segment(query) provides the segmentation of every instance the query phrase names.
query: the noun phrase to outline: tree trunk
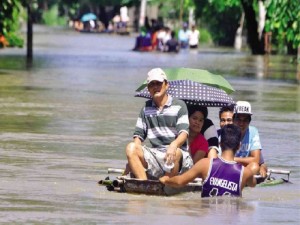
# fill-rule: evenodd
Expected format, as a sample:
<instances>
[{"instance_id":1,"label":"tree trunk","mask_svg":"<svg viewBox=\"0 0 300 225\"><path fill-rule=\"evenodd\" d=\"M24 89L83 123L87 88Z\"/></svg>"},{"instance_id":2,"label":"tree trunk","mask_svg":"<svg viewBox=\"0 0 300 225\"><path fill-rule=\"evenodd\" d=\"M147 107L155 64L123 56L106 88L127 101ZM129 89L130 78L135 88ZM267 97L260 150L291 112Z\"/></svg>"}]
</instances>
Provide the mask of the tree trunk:
<instances>
[{"instance_id":1,"label":"tree trunk","mask_svg":"<svg viewBox=\"0 0 300 225\"><path fill-rule=\"evenodd\" d=\"M252 1L246 0L241 0L242 5L245 13L246 24L247 32L247 41L251 49L253 55L254 54L264 54L264 48L262 40L259 39L258 28L258 24L256 20L256 16L252 3Z\"/></svg>"},{"instance_id":2,"label":"tree trunk","mask_svg":"<svg viewBox=\"0 0 300 225\"><path fill-rule=\"evenodd\" d=\"M242 46L242 36L244 23L245 13L243 12L241 16L240 23L239 21L239 26L236 32L234 43L234 48L237 50L241 50Z\"/></svg>"},{"instance_id":3,"label":"tree trunk","mask_svg":"<svg viewBox=\"0 0 300 225\"><path fill-rule=\"evenodd\" d=\"M195 24L195 20L194 17L195 19L194 13L194 9L193 8L189 8L189 19L188 17L189 28L191 28L191 26Z\"/></svg>"},{"instance_id":4,"label":"tree trunk","mask_svg":"<svg viewBox=\"0 0 300 225\"><path fill-rule=\"evenodd\" d=\"M146 11L147 0L141 0L140 11L139 24L139 28L143 27L145 25Z\"/></svg>"},{"instance_id":5,"label":"tree trunk","mask_svg":"<svg viewBox=\"0 0 300 225\"><path fill-rule=\"evenodd\" d=\"M105 6L100 5L99 8L98 7L100 14L99 12L100 16L99 14L99 19L104 25L106 30L107 28L108 30L109 22L109 21Z\"/></svg>"},{"instance_id":6,"label":"tree trunk","mask_svg":"<svg viewBox=\"0 0 300 225\"><path fill-rule=\"evenodd\" d=\"M263 31L265 26L266 14L266 10L264 4L262 0L259 0L258 3L259 8L258 13L259 14L258 18L259 20L258 25L259 39L263 38Z\"/></svg>"}]
</instances>

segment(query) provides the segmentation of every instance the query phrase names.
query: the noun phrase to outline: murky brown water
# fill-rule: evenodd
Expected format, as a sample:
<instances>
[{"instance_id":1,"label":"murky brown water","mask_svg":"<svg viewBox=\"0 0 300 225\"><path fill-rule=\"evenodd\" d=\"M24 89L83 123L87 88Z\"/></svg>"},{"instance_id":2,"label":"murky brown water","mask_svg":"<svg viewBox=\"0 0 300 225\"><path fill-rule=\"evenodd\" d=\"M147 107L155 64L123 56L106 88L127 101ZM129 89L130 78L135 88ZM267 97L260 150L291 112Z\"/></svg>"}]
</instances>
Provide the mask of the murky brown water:
<instances>
[{"instance_id":1,"label":"murky brown water","mask_svg":"<svg viewBox=\"0 0 300 225\"><path fill-rule=\"evenodd\" d=\"M34 60L31 68L26 71L25 49L8 49L0 50L0 171L1 175L0 196L0 222L20 224L141 224L192 224L200 222L204 224L272 224L276 223L299 224L300 182L299 161L300 89L296 79L297 68L288 56L254 56L225 49L200 48L199 52L187 51L178 54L142 53L130 51L134 44L134 38L125 36L85 34L68 31L35 27L36 33L34 37ZM144 100L140 98L133 98L134 91L144 79L148 70L157 66L162 67L190 67L207 69L225 76L236 90L233 96L235 100L249 100L252 104L254 114L252 124L259 129L264 149L264 156L271 167L280 168L292 171L291 178L292 184L245 189L243 199L221 200L200 199L200 195L191 193L170 197L160 197L112 193L97 185L97 181L106 177L108 167L123 168L125 161L124 147L131 137L136 119ZM218 126L217 109L211 108L208 115Z\"/></svg>"}]
</instances>

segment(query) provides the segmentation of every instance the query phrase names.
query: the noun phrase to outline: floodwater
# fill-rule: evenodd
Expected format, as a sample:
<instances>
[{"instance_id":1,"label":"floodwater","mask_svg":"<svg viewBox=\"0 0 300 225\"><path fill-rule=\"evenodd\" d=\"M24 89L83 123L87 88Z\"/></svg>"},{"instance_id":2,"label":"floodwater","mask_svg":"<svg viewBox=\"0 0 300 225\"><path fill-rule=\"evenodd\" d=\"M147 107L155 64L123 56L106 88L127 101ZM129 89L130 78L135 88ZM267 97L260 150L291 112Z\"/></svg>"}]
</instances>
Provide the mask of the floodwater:
<instances>
[{"instance_id":1,"label":"floodwater","mask_svg":"<svg viewBox=\"0 0 300 225\"><path fill-rule=\"evenodd\" d=\"M0 195L0 223L18 224L203 224L299 224L300 214L300 162L299 158L300 108L300 87L297 78L297 66L289 62L293 59L288 56L252 56L245 52L240 53L227 49L211 49L202 47L197 51L184 51L177 54L149 53L132 52L135 37L100 34L86 34L60 29L51 29L34 26L34 59L32 65L27 64L25 59L26 49L0 49L0 172L1 176ZM291 183L268 187L245 188L243 198L221 199L201 199L200 194L190 193L169 197L124 194L108 192L105 187L98 186L97 182L107 176L107 167L122 168L126 163L124 151L125 145L130 141L138 113L145 99L133 97L134 91L145 78L147 71L154 67L184 67L201 68L224 75L236 90L233 94L234 100L246 100L251 102L254 114L252 122L259 130L263 147L263 154L269 166L291 171L290 179ZM209 108L209 116L218 127L217 108Z\"/></svg>"}]
</instances>

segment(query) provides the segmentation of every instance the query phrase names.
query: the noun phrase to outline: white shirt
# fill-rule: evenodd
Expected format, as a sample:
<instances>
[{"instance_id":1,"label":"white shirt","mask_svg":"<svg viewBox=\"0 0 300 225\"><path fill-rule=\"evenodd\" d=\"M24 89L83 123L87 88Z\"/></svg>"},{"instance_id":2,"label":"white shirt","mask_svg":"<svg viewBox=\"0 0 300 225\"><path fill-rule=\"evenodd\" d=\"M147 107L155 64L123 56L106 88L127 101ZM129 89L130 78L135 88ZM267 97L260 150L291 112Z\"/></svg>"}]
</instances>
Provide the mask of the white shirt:
<instances>
[{"instance_id":1,"label":"white shirt","mask_svg":"<svg viewBox=\"0 0 300 225\"><path fill-rule=\"evenodd\" d=\"M189 45L198 45L199 41L200 33L199 31L195 29L193 32L192 29L189 33Z\"/></svg>"}]
</instances>

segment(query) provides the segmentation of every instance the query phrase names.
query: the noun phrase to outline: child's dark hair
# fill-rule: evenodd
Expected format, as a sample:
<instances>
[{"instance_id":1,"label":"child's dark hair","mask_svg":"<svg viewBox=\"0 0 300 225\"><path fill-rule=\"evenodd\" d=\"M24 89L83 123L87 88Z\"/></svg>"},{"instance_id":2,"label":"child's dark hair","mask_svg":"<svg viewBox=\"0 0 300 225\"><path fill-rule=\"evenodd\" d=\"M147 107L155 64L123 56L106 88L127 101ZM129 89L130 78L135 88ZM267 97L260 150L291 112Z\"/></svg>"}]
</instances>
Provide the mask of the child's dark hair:
<instances>
[{"instance_id":1,"label":"child's dark hair","mask_svg":"<svg viewBox=\"0 0 300 225\"><path fill-rule=\"evenodd\" d=\"M220 108L219 113L219 118L221 118L221 114L224 112L234 112L234 110L235 104L229 104L231 105L227 105Z\"/></svg>"},{"instance_id":2,"label":"child's dark hair","mask_svg":"<svg viewBox=\"0 0 300 225\"><path fill-rule=\"evenodd\" d=\"M234 153L239 149L239 147L241 140L241 129L237 126L233 124L228 124L223 127L220 132L221 143L220 143L222 150L231 149L235 152Z\"/></svg>"},{"instance_id":3,"label":"child's dark hair","mask_svg":"<svg viewBox=\"0 0 300 225\"><path fill-rule=\"evenodd\" d=\"M176 35L175 31L171 31L171 36L173 39Z\"/></svg>"}]
</instances>

